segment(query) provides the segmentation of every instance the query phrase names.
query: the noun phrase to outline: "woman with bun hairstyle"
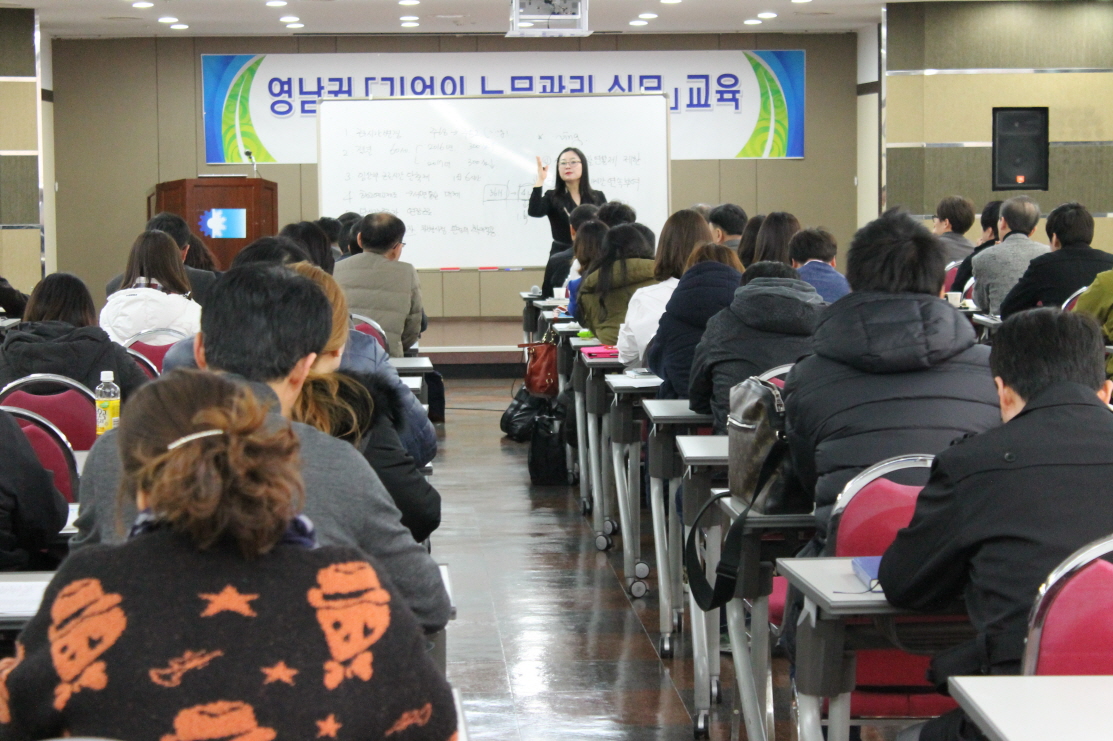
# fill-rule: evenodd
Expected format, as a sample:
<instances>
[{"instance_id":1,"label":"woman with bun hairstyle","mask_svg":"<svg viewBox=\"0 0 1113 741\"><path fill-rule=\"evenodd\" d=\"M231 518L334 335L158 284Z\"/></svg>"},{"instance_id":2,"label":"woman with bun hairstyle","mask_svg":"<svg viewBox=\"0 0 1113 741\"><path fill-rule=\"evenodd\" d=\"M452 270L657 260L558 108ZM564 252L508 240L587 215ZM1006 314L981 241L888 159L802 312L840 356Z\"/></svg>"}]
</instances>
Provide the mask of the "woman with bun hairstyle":
<instances>
[{"instance_id":1,"label":"woman with bun hairstyle","mask_svg":"<svg viewBox=\"0 0 1113 741\"><path fill-rule=\"evenodd\" d=\"M548 217L553 238L550 255L572 248L569 214L578 206L585 203L600 206L608 201L605 194L591 188L586 156L578 148L568 147L561 151L557 158L557 172L554 188L543 193L542 189L548 176L549 166L543 164L541 157L537 156L537 178L532 190L528 206L528 215L537 218Z\"/></svg>"},{"instance_id":2,"label":"woman with bun hairstyle","mask_svg":"<svg viewBox=\"0 0 1113 741\"><path fill-rule=\"evenodd\" d=\"M116 546L92 546L71 554L46 588L41 608L16 641L16 656L0 663L0 739L42 739L70 736L179 741L216 738L261 741L322 738L382 738L406 730L399 738L447 741L456 733L456 718L449 686L426 653L422 630L383 570L360 551L345 547L316 547L311 524L298 516L304 496L298 459L299 441L288 423L277 423L246 386L220 375L198 371L176 371L140 389L126 405L118 437L123 474L121 497L134 500L141 512L126 543Z\"/></svg>"},{"instance_id":3,"label":"woman with bun hairstyle","mask_svg":"<svg viewBox=\"0 0 1113 741\"><path fill-rule=\"evenodd\" d=\"M591 266L578 291L576 315L581 325L591 330L604 345L616 345L619 328L625 319L629 301L636 290L659 282L654 273L653 249L634 225L624 224L608 230L602 242L603 253L601 258Z\"/></svg>"}]
</instances>

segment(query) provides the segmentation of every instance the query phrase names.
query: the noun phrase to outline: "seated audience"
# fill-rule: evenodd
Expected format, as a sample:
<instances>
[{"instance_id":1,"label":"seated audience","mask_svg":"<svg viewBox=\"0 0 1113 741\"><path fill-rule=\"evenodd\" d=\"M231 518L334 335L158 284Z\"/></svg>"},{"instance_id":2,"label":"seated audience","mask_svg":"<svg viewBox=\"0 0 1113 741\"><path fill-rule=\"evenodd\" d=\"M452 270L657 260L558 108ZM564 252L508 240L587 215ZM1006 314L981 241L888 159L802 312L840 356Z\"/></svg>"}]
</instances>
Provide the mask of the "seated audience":
<instances>
[{"instance_id":1,"label":"seated audience","mask_svg":"<svg viewBox=\"0 0 1113 741\"><path fill-rule=\"evenodd\" d=\"M314 222L304 221L288 224L282 229L278 236L291 239L306 249L313 263L330 274L333 273L335 261L328 235L323 229Z\"/></svg>"},{"instance_id":2,"label":"seated audience","mask_svg":"<svg viewBox=\"0 0 1113 741\"><path fill-rule=\"evenodd\" d=\"M611 228L624 224L634 224L637 220L636 211L630 206L620 201L609 201L604 203L600 207L594 218L604 223Z\"/></svg>"},{"instance_id":3,"label":"seated audience","mask_svg":"<svg viewBox=\"0 0 1113 741\"><path fill-rule=\"evenodd\" d=\"M979 253L972 261L972 269L975 280L974 301L980 309L995 315L1000 313L1001 304L1026 271L1031 260L1049 252L1048 246L1033 241L1030 237L1034 233L1040 217L1039 205L1028 196L1018 196L1004 201L1001 206L997 232L1001 235L1001 242Z\"/></svg>"},{"instance_id":4,"label":"seated audience","mask_svg":"<svg viewBox=\"0 0 1113 741\"><path fill-rule=\"evenodd\" d=\"M705 331L709 320L731 304L742 279L742 267L735 250L725 245L706 242L696 247L691 254L676 288L668 302L659 327L648 352L648 365L663 381L658 393L659 398L674 399L687 397L695 349Z\"/></svg>"},{"instance_id":5,"label":"seated audience","mask_svg":"<svg viewBox=\"0 0 1113 741\"><path fill-rule=\"evenodd\" d=\"M341 230L338 245L343 255L338 260L347 258L356 252L355 243L359 225L362 219L362 215L354 212L347 212L338 217L341 224Z\"/></svg>"},{"instance_id":6,"label":"seated audience","mask_svg":"<svg viewBox=\"0 0 1113 741\"><path fill-rule=\"evenodd\" d=\"M965 665L950 665L949 675L1019 675L1030 614L1041 585L1061 562L1084 545L1113 533L1113 512L1107 491L1113 475L1113 418L1108 407L1113 384L1104 377L1104 342L1097 324L1089 318L1046 307L1009 317L995 334L990 361L1004 425L961 440L937 453L928 484L919 494L913 519L884 554L878 576L888 601L901 608L933 612L963 603L978 637L949 655L969 657ZM961 710L955 710L899 737L935 741L985 738Z\"/></svg>"},{"instance_id":7,"label":"seated audience","mask_svg":"<svg viewBox=\"0 0 1113 741\"><path fill-rule=\"evenodd\" d=\"M0 277L0 311L11 317L17 317L22 316L29 296L17 290L4 278Z\"/></svg>"},{"instance_id":8,"label":"seated audience","mask_svg":"<svg viewBox=\"0 0 1113 741\"><path fill-rule=\"evenodd\" d=\"M390 356L400 357L417 343L420 334L423 314L422 298L419 277L413 265L400 260L403 248L406 228L402 220L391 213L373 213L363 218L356 234L356 246L361 252L343 261L335 270L335 278L345 292L352 312L375 320L387 334Z\"/></svg>"},{"instance_id":9,"label":"seated audience","mask_svg":"<svg viewBox=\"0 0 1113 741\"><path fill-rule=\"evenodd\" d=\"M683 273L688 259L696 245L713 239L708 223L697 212L687 209L674 213L664 224L655 257L654 278L659 282L636 291L630 300L625 321L620 328L617 343L620 361L629 367L643 367L646 362L646 350L657 331L659 320Z\"/></svg>"},{"instance_id":10,"label":"seated audience","mask_svg":"<svg viewBox=\"0 0 1113 741\"><path fill-rule=\"evenodd\" d=\"M457 729L451 689L427 653L425 639L387 565L354 546L316 546L312 521L297 516L306 498L299 462L299 436L243 385L215 374L180 370L142 389L129 404L118 434L124 499L142 512L124 545L83 549L68 558L48 585L40 609L18 638L16 658L4 662L0 709L0 734L7 738L89 737L187 739L233 739L316 738L341 728L356 738L385 738L418 711L424 723L408 723L405 737L444 741Z\"/></svg>"},{"instance_id":11,"label":"seated audience","mask_svg":"<svg viewBox=\"0 0 1113 741\"><path fill-rule=\"evenodd\" d=\"M712 240L719 244L723 244L737 251L740 246L742 236L748 221L747 215L741 207L734 204L724 203L712 209L706 217L712 232Z\"/></svg>"},{"instance_id":12,"label":"seated audience","mask_svg":"<svg viewBox=\"0 0 1113 741\"><path fill-rule=\"evenodd\" d=\"M566 249L552 254L547 261L541 288L543 298L553 298L556 286L563 286L571 271L574 259L574 247L577 231L583 223L594 218L599 208L592 204L582 204L574 209L568 216L572 245Z\"/></svg>"},{"instance_id":13,"label":"seated audience","mask_svg":"<svg viewBox=\"0 0 1113 741\"><path fill-rule=\"evenodd\" d=\"M1103 328L1103 332L1107 345L1113 343L1113 296L1113 270L1108 270L1097 275L1092 283L1084 293L1080 295L1072 310L1078 313L1088 315L1096 319ZM1107 376L1113 379L1113 356L1108 356L1106 364Z\"/></svg>"},{"instance_id":14,"label":"seated audience","mask_svg":"<svg viewBox=\"0 0 1113 741\"><path fill-rule=\"evenodd\" d=\"M800 230L789 241L789 252L792 265L798 272L799 278L814 286L817 291L825 302L832 303L850 292L850 286L846 279L836 268L837 243L833 235L821 228Z\"/></svg>"},{"instance_id":15,"label":"seated audience","mask_svg":"<svg viewBox=\"0 0 1113 741\"><path fill-rule=\"evenodd\" d=\"M799 360L785 381L786 429L794 469L806 491L815 495L817 532L813 555L825 541L830 511L844 485L855 475L876 462L904 453L938 453L963 434L982 432L999 424L999 409L988 367L989 347L978 344L970 320L940 297L945 277L946 256L942 243L906 213L893 209L855 233L848 255L847 277L853 292L824 310L812 342L814 354Z\"/></svg>"},{"instance_id":16,"label":"seated audience","mask_svg":"<svg viewBox=\"0 0 1113 741\"><path fill-rule=\"evenodd\" d=\"M343 225L339 219L328 217L322 217L313 222L317 226L327 235L334 261L340 258L343 254L339 246L340 236Z\"/></svg>"},{"instance_id":17,"label":"seated audience","mask_svg":"<svg viewBox=\"0 0 1113 741\"><path fill-rule=\"evenodd\" d=\"M1045 228L1051 247L1051 252L1034 258L1018 282L1006 296L1000 307L1002 319L1014 313L1040 305L1060 307L1075 292L1092 284L1098 274L1113 269L1113 254L1090 247L1094 233L1094 219L1082 204L1071 202L1056 207L1047 217Z\"/></svg>"},{"instance_id":18,"label":"seated audience","mask_svg":"<svg viewBox=\"0 0 1113 741\"><path fill-rule=\"evenodd\" d=\"M112 371L124 400L149 379L122 345L111 340L106 332L96 325L96 315L92 298L85 284L76 276L66 273L54 273L43 279L35 288L28 303L23 322L8 329L0 347L0 387L34 373L56 374L70 378L93 390L99 385L102 371Z\"/></svg>"},{"instance_id":19,"label":"seated audience","mask_svg":"<svg viewBox=\"0 0 1113 741\"><path fill-rule=\"evenodd\" d=\"M941 200L937 206L933 219L933 232L945 246L948 264L961 261L972 254L974 246L964 235L972 227L975 218L973 201L961 196L950 196Z\"/></svg>"},{"instance_id":20,"label":"seated audience","mask_svg":"<svg viewBox=\"0 0 1113 741\"><path fill-rule=\"evenodd\" d=\"M689 385L690 408L696 412L713 414L715 433L725 434L731 388L748 378L779 366L793 363L811 351L811 340L823 308L823 300L812 285L800 279L796 270L780 262L761 262L752 264L742 275L742 287L737 290L730 305L711 318L694 354Z\"/></svg>"},{"instance_id":21,"label":"seated audience","mask_svg":"<svg viewBox=\"0 0 1113 741\"><path fill-rule=\"evenodd\" d=\"M575 263L572 268L567 285L567 291L569 299L568 312L571 316L577 316L577 298L579 287L583 281L583 277L590 273L595 267L602 256L603 250L603 240L609 228L603 222L596 220L587 221L578 229L574 244ZM579 276L572 277L578 268Z\"/></svg>"},{"instance_id":22,"label":"seated audience","mask_svg":"<svg viewBox=\"0 0 1113 741\"><path fill-rule=\"evenodd\" d=\"M602 256L583 280L577 291L576 316L580 324L591 331L604 345L616 345L619 327L625 319L629 301L635 290L658 282L654 276L654 260L642 256L651 253L652 247L646 244L641 232L630 224L622 224L608 230L602 241Z\"/></svg>"},{"instance_id":23,"label":"seated audience","mask_svg":"<svg viewBox=\"0 0 1113 741\"><path fill-rule=\"evenodd\" d=\"M972 267L973 257L997 243L999 239L997 229L1002 201L990 201L983 207L980 217L980 224L983 231L978 244L974 248L973 252L962 261L957 270L953 281L949 290L953 292L964 292L967 284L973 276Z\"/></svg>"},{"instance_id":24,"label":"seated audience","mask_svg":"<svg viewBox=\"0 0 1113 741\"><path fill-rule=\"evenodd\" d=\"M190 336L200 329L201 306L190 299L191 287L176 245L169 235L158 230L142 232L133 245L123 279L123 288L110 296L100 315L99 324L114 341L122 344L142 332L158 329L171 329Z\"/></svg>"},{"instance_id":25,"label":"seated audience","mask_svg":"<svg viewBox=\"0 0 1113 741\"><path fill-rule=\"evenodd\" d=\"M310 369L327 342L331 329L332 310L323 292L309 280L282 267L249 265L228 270L214 284L203 318L202 331L194 340L198 367L243 378L258 399L272 409L271 419L276 423L290 416ZM292 424L300 443L301 475L305 482L305 515L314 523L320 544L354 547L377 559L426 630L435 633L448 621L449 602L436 564L401 523L401 515L369 464L352 446L302 423ZM133 521L136 511L131 503L118 501L122 463L115 429L101 436L90 452L80 481L78 531L70 543L71 553L94 543L119 543L123 539L119 524ZM126 404L122 418L127 421L130 410Z\"/></svg>"},{"instance_id":26,"label":"seated audience","mask_svg":"<svg viewBox=\"0 0 1113 741\"><path fill-rule=\"evenodd\" d=\"M754 262L767 261L778 261L791 266L791 259L789 251L789 243L793 235L801 230L801 225L795 216L786 212L772 212L765 217L756 236L756 242L754 256Z\"/></svg>"},{"instance_id":27,"label":"seated audience","mask_svg":"<svg viewBox=\"0 0 1113 741\"><path fill-rule=\"evenodd\" d=\"M57 567L57 559L44 552L49 546L54 545L59 532L66 524L68 513L67 503L54 486L52 474L43 468L15 418L0 409L0 456L4 460L0 470L0 571L29 570L48 570Z\"/></svg>"},{"instance_id":28,"label":"seated audience","mask_svg":"<svg viewBox=\"0 0 1113 741\"><path fill-rule=\"evenodd\" d=\"M757 236L766 217L761 213L750 218L747 222L739 242L738 251L739 256L744 268L748 268L755 260L755 256L757 244Z\"/></svg>"},{"instance_id":29,"label":"seated audience","mask_svg":"<svg viewBox=\"0 0 1113 741\"><path fill-rule=\"evenodd\" d=\"M179 249L179 258L184 262L188 256L191 232L187 223L181 216L168 212L161 212L148 221L144 231L161 231L170 235ZM186 266L185 271L192 292L190 297L199 304L204 305L208 290L216 277L215 273ZM106 286L106 295L110 295L124 287L128 287L124 280L125 275L121 274L110 280Z\"/></svg>"},{"instance_id":30,"label":"seated audience","mask_svg":"<svg viewBox=\"0 0 1113 741\"><path fill-rule=\"evenodd\" d=\"M315 283L326 295L332 309L331 333L325 346L316 359L306 383L293 408L292 419L311 425L324 432L353 444L364 456L375 471L401 513L402 523L413 533L415 540L424 541L440 524L440 496L420 472L414 458L407 453L398 435L406 423L405 399L417 399L405 386L400 391L389 378L368 374L339 373L350 332L347 302L341 289L327 273L310 263L297 263L292 269Z\"/></svg>"},{"instance_id":31,"label":"seated audience","mask_svg":"<svg viewBox=\"0 0 1113 741\"><path fill-rule=\"evenodd\" d=\"M216 273L216 259L212 252L198 236L191 233L189 237L189 246L185 253L183 263L187 267Z\"/></svg>"}]
</instances>

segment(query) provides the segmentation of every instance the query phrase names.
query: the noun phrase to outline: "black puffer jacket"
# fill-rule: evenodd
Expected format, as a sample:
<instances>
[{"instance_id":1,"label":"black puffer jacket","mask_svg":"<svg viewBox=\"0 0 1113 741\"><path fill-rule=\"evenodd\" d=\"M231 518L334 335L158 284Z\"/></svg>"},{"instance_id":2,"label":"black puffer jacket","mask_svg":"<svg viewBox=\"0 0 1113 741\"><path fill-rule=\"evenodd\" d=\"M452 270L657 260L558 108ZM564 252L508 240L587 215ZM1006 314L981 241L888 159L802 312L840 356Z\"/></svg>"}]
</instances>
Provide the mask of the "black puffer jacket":
<instances>
[{"instance_id":1,"label":"black puffer jacket","mask_svg":"<svg viewBox=\"0 0 1113 741\"><path fill-rule=\"evenodd\" d=\"M344 371L343 373L359 381L370 393L374 402L374 410L369 430L356 445L379 477L401 513L401 520L418 542L423 541L438 528L441 520L441 498L439 493L420 472L416 462L403 446L397 432L405 424L406 408L395 387L386 379L375 375Z\"/></svg>"},{"instance_id":2,"label":"black puffer jacket","mask_svg":"<svg viewBox=\"0 0 1113 741\"><path fill-rule=\"evenodd\" d=\"M0 411L0 486L0 570L47 569L55 567L57 562L44 563L45 557L42 553L66 523L67 513L66 502L53 485L52 474L43 468L16 420L5 412Z\"/></svg>"},{"instance_id":3,"label":"black puffer jacket","mask_svg":"<svg viewBox=\"0 0 1113 741\"><path fill-rule=\"evenodd\" d=\"M746 379L781 365L789 364L811 352L811 337L816 328L824 303L814 287L802 280L783 278L757 278L736 291L731 305L710 319L702 339L696 347L692 365L689 391L690 407L694 411L713 414L716 433L725 433L731 388Z\"/></svg>"},{"instance_id":4,"label":"black puffer jacket","mask_svg":"<svg viewBox=\"0 0 1113 741\"><path fill-rule=\"evenodd\" d=\"M99 385L101 371L111 370L124 400L148 379L125 348L111 340L105 331L96 326L78 327L60 321L23 322L7 330L0 348L0 387L25 376L35 373L47 373L61 375L77 381L92 389Z\"/></svg>"},{"instance_id":5,"label":"black puffer jacket","mask_svg":"<svg viewBox=\"0 0 1113 741\"><path fill-rule=\"evenodd\" d=\"M731 304L742 278L742 274L728 265L710 261L696 264L684 273L667 304L648 352L648 362L650 369L664 380L658 392L659 398L670 399L685 398L688 392L690 374L695 350L711 318Z\"/></svg>"},{"instance_id":6,"label":"black puffer jacket","mask_svg":"<svg viewBox=\"0 0 1113 741\"><path fill-rule=\"evenodd\" d=\"M788 439L795 469L806 489L815 493L818 544L824 543L830 511L844 485L856 474L877 462L901 454L937 454L964 434L981 432L1001 424L998 400L988 365L989 347L975 344L975 334L968 320L942 299L926 295L866 292L850 294L825 309L812 342L815 354L798 361L786 380L786 411Z\"/></svg>"}]
</instances>

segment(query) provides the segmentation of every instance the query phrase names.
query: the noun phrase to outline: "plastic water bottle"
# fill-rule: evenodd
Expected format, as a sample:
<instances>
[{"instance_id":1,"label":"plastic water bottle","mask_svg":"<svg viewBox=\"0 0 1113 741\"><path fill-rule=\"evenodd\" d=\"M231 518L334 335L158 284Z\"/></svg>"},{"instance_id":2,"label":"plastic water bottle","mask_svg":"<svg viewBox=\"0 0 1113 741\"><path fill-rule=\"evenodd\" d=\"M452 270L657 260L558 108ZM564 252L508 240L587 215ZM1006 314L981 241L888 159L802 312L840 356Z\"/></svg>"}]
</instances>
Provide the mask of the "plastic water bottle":
<instances>
[{"instance_id":1,"label":"plastic water bottle","mask_svg":"<svg viewBox=\"0 0 1113 741\"><path fill-rule=\"evenodd\" d=\"M112 371L101 371L101 383L95 388L96 408L96 433L97 437L118 426L120 413L121 395L119 386L114 383L114 375Z\"/></svg>"}]
</instances>

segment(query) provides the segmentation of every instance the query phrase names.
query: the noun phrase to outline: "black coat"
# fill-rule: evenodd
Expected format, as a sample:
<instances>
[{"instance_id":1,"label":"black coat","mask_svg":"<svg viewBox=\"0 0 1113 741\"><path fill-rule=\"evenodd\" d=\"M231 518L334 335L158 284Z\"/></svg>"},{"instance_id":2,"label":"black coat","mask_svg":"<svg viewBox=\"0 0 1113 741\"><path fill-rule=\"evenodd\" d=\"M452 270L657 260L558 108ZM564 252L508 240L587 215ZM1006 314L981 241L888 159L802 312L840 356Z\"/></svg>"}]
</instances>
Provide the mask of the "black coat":
<instances>
[{"instance_id":1,"label":"black coat","mask_svg":"<svg viewBox=\"0 0 1113 741\"><path fill-rule=\"evenodd\" d=\"M1026 271L1001 304L1000 313L1002 318L1026 309L1034 308L1038 305L1060 307L1075 291L1089 286L1094 280L1098 273L1113 269L1113 254L1096 249L1084 244L1064 245L1061 249L1033 258Z\"/></svg>"},{"instance_id":2,"label":"black coat","mask_svg":"<svg viewBox=\"0 0 1113 741\"><path fill-rule=\"evenodd\" d=\"M197 269L186 265L184 269L190 282L191 289L190 298L200 305L204 305L208 290L219 275L211 271ZM110 296L121 289L122 273L110 280L106 286L106 295Z\"/></svg>"},{"instance_id":3,"label":"black coat","mask_svg":"<svg viewBox=\"0 0 1113 741\"><path fill-rule=\"evenodd\" d=\"M5 279L0 278L0 310L9 317L22 317L29 297L16 289Z\"/></svg>"},{"instance_id":4,"label":"black coat","mask_svg":"<svg viewBox=\"0 0 1113 741\"><path fill-rule=\"evenodd\" d=\"M945 608L962 596L974 628L987 639L991 664L1018 673L1027 621L1039 587L1057 565L1087 543L1113 533L1113 415L1089 387L1059 381L1038 394L1007 424L961 441L937 455L929 483L919 496L911 525L901 531L883 558L878 577L889 601L900 607L927 611Z\"/></svg>"},{"instance_id":5,"label":"black coat","mask_svg":"<svg viewBox=\"0 0 1113 741\"><path fill-rule=\"evenodd\" d=\"M122 346L112 341L103 329L94 326L77 328L64 321L23 322L7 330L0 348L0 387L32 373L48 373L60 375L76 380L92 390L100 383L100 372L107 370L111 371L124 399L149 379Z\"/></svg>"},{"instance_id":6,"label":"black coat","mask_svg":"<svg viewBox=\"0 0 1113 741\"><path fill-rule=\"evenodd\" d=\"M901 454L935 454L966 433L984 431L1000 424L998 399L988 365L989 347L975 344L975 334L969 321L946 301L924 294L855 292L826 307L813 338L814 354L798 361L786 380L786 422L792 462L805 490L815 494L818 545L824 543L830 511L844 485L859 472L880 461Z\"/></svg>"},{"instance_id":7,"label":"black coat","mask_svg":"<svg viewBox=\"0 0 1113 741\"><path fill-rule=\"evenodd\" d=\"M66 523L68 512L67 503L54 487L52 475L41 466L30 444L14 418L5 412L0 411L0 456L4 462L0 466L0 570L18 569L27 566L33 554L47 547Z\"/></svg>"},{"instance_id":8,"label":"black coat","mask_svg":"<svg viewBox=\"0 0 1113 741\"><path fill-rule=\"evenodd\" d=\"M569 274L574 257L574 253L572 247L551 255L547 262L541 287L543 298L552 298L556 289L563 285Z\"/></svg>"},{"instance_id":9,"label":"black coat","mask_svg":"<svg viewBox=\"0 0 1113 741\"><path fill-rule=\"evenodd\" d=\"M725 433L731 388L745 379L781 365L792 363L811 351L811 340L824 304L814 287L802 280L775 278L757 278L736 291L731 305L712 317L696 349L692 365L689 391L690 407L694 411L713 414L716 433Z\"/></svg>"},{"instance_id":10,"label":"black coat","mask_svg":"<svg viewBox=\"0 0 1113 741\"><path fill-rule=\"evenodd\" d=\"M578 206L567 191L558 196L555 190L547 190L542 196L542 190L540 186L532 188L527 210L530 217L545 217L549 219L553 243L550 254L554 254L572 245L569 214ZM602 191L595 190L581 196L581 204L603 205L608 200Z\"/></svg>"},{"instance_id":11,"label":"black coat","mask_svg":"<svg viewBox=\"0 0 1113 741\"><path fill-rule=\"evenodd\" d=\"M665 381L659 389L659 398L672 399L685 398L688 392L690 374L696 347L702 337L710 319L731 304L741 281L741 273L729 266L718 262L703 262L695 265L684 273L666 306L648 353L649 368Z\"/></svg>"},{"instance_id":12,"label":"black coat","mask_svg":"<svg viewBox=\"0 0 1113 741\"><path fill-rule=\"evenodd\" d=\"M344 372L359 381L370 393L374 402L374 409L369 430L356 445L376 473L401 513L402 524L408 528L418 542L424 541L438 528L441 520L441 498L438 492L421 473L415 461L402 444L397 431L405 424L406 409L397 389L387 380L371 374Z\"/></svg>"},{"instance_id":13,"label":"black coat","mask_svg":"<svg viewBox=\"0 0 1113 741\"><path fill-rule=\"evenodd\" d=\"M992 239L976 246L971 254L965 257L957 268L954 280L949 290L951 292L957 292L961 293L969 280L973 277L972 266L972 261L975 256L985 249L996 244L996 240Z\"/></svg>"}]
</instances>

